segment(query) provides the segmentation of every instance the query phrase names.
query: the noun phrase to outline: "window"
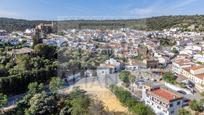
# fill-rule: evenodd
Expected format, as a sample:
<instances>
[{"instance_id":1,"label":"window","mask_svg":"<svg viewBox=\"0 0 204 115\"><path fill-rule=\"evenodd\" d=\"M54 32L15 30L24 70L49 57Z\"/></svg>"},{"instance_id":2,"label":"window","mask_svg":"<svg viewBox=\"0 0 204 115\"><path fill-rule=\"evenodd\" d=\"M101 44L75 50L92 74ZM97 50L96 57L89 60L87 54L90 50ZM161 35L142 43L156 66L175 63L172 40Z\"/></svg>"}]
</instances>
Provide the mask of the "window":
<instances>
[{"instance_id":1,"label":"window","mask_svg":"<svg viewBox=\"0 0 204 115\"><path fill-rule=\"evenodd\" d=\"M165 111L164 109L163 112L167 113L166 109Z\"/></svg>"},{"instance_id":2,"label":"window","mask_svg":"<svg viewBox=\"0 0 204 115\"><path fill-rule=\"evenodd\" d=\"M177 105L180 105L180 101L179 102L178 100Z\"/></svg>"},{"instance_id":3,"label":"window","mask_svg":"<svg viewBox=\"0 0 204 115\"><path fill-rule=\"evenodd\" d=\"M170 107L173 107L173 104L170 104Z\"/></svg>"},{"instance_id":4,"label":"window","mask_svg":"<svg viewBox=\"0 0 204 115\"><path fill-rule=\"evenodd\" d=\"M174 111L171 111L171 114L174 114Z\"/></svg>"}]
</instances>

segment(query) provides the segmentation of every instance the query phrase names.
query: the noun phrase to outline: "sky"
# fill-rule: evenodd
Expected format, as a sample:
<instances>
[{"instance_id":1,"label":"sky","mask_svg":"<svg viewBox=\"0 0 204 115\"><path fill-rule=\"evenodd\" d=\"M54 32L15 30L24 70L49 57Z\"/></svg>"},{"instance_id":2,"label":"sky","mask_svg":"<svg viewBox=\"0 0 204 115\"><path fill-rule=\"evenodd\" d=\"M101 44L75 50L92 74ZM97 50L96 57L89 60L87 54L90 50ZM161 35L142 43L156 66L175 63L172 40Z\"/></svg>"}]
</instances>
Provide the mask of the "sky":
<instances>
[{"instance_id":1,"label":"sky","mask_svg":"<svg viewBox=\"0 0 204 115\"><path fill-rule=\"evenodd\" d=\"M74 19L116 19L143 18L155 16L170 15L187 15L204 14L204 0L0 0L0 17L16 18L20 19L39 20L51 20Z\"/></svg>"}]
</instances>

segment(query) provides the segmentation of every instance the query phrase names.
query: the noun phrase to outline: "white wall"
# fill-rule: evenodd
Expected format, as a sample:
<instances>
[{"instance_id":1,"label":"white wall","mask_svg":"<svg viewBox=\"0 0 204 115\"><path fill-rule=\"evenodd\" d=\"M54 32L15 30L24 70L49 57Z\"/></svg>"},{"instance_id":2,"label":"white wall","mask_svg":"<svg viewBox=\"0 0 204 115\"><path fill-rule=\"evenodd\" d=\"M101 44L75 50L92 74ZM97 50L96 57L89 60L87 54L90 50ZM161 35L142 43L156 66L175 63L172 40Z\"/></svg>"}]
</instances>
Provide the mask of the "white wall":
<instances>
[{"instance_id":1,"label":"white wall","mask_svg":"<svg viewBox=\"0 0 204 115\"><path fill-rule=\"evenodd\" d=\"M110 69L108 68L102 68L104 69L99 68L98 70L97 68L97 74L98 76L103 75L111 74L110 73Z\"/></svg>"}]
</instances>

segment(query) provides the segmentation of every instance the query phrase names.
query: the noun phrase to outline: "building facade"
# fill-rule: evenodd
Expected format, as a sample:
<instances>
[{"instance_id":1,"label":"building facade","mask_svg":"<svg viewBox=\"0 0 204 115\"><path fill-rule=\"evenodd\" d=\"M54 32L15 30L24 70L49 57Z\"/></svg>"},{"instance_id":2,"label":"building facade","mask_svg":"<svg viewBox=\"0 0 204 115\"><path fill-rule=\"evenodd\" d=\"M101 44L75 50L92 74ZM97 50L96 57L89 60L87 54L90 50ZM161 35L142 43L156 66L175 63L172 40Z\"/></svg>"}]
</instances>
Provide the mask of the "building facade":
<instances>
[{"instance_id":1,"label":"building facade","mask_svg":"<svg viewBox=\"0 0 204 115\"><path fill-rule=\"evenodd\" d=\"M143 101L153 109L157 115L177 115L180 108L182 108L183 104L183 97L176 93L165 88L159 87L152 88L150 87L145 87L144 85L143 89L143 93L142 97Z\"/></svg>"},{"instance_id":2,"label":"building facade","mask_svg":"<svg viewBox=\"0 0 204 115\"><path fill-rule=\"evenodd\" d=\"M199 65L193 64L190 60L184 59L186 60L178 60L173 62L172 65L172 71L177 74L180 75L181 75L187 78L190 82L194 83L195 87L198 91L203 92L204 88L204 67L203 65Z\"/></svg>"}]
</instances>

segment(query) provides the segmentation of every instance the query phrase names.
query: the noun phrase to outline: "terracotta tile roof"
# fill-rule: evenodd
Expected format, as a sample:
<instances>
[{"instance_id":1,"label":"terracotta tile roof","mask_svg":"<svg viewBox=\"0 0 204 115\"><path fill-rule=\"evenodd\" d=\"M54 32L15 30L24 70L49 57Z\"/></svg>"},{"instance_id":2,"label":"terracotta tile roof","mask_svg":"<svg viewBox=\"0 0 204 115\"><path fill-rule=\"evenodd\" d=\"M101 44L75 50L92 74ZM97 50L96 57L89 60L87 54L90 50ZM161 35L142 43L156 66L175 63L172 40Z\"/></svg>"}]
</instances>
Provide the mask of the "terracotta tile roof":
<instances>
[{"instance_id":1,"label":"terracotta tile roof","mask_svg":"<svg viewBox=\"0 0 204 115\"><path fill-rule=\"evenodd\" d=\"M111 64L106 64L105 66L108 67L113 68L117 65Z\"/></svg>"},{"instance_id":2,"label":"terracotta tile roof","mask_svg":"<svg viewBox=\"0 0 204 115\"><path fill-rule=\"evenodd\" d=\"M191 64L192 61L187 59L178 59L174 61L176 62L175 63L179 64L180 65L184 65Z\"/></svg>"},{"instance_id":3,"label":"terracotta tile roof","mask_svg":"<svg viewBox=\"0 0 204 115\"><path fill-rule=\"evenodd\" d=\"M177 94L174 93L166 89L162 88L154 88L156 89L152 89L151 92L153 94L159 97L168 101L169 102L175 100L183 98Z\"/></svg>"},{"instance_id":4,"label":"terracotta tile roof","mask_svg":"<svg viewBox=\"0 0 204 115\"><path fill-rule=\"evenodd\" d=\"M191 68L192 67L187 67L183 68L185 71L190 72Z\"/></svg>"},{"instance_id":5,"label":"terracotta tile roof","mask_svg":"<svg viewBox=\"0 0 204 115\"><path fill-rule=\"evenodd\" d=\"M202 66L193 66L192 65L191 70L197 70L203 68L204 68L203 64Z\"/></svg>"},{"instance_id":6,"label":"terracotta tile roof","mask_svg":"<svg viewBox=\"0 0 204 115\"><path fill-rule=\"evenodd\" d=\"M196 77L202 80L204 80L204 74L200 74L196 75Z\"/></svg>"}]
</instances>

